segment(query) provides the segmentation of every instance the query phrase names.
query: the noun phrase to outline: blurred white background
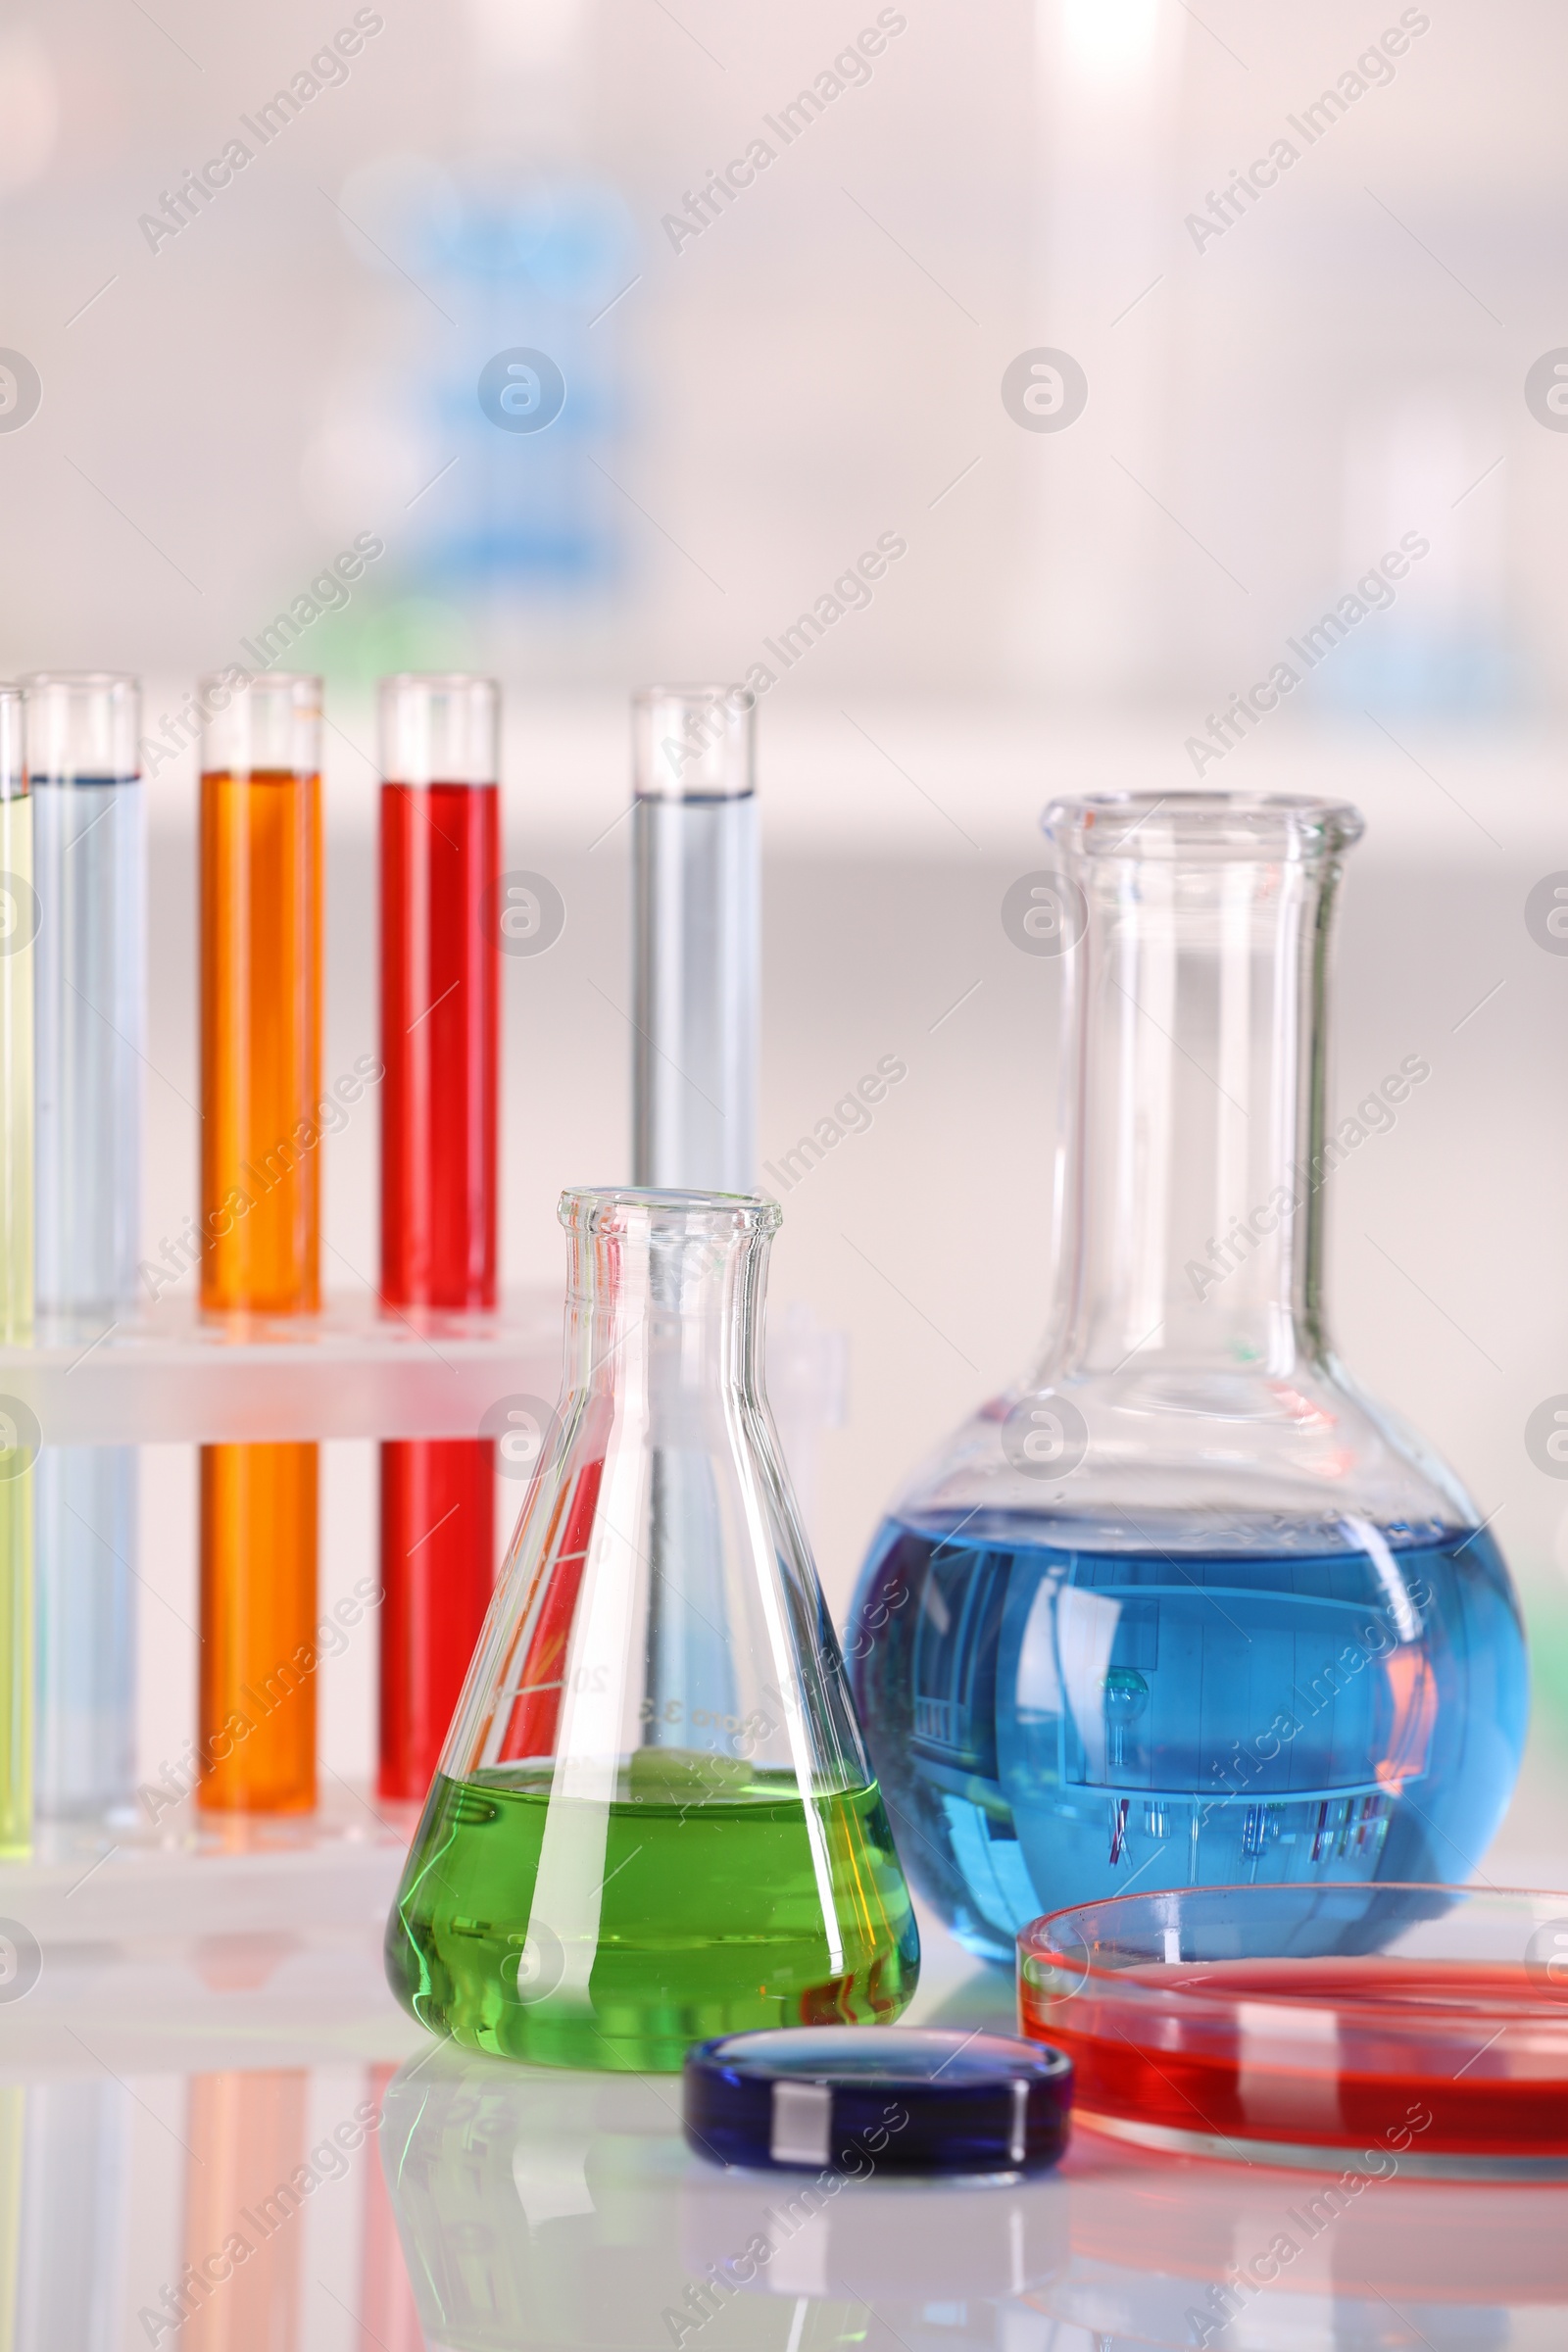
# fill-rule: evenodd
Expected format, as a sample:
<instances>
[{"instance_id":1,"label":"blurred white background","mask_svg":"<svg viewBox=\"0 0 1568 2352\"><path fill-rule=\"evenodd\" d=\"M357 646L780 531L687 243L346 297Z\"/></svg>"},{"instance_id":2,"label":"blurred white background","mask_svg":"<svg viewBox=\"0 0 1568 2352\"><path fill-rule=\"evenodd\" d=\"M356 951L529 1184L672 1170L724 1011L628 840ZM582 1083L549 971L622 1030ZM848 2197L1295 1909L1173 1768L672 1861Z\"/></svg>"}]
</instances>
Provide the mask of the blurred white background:
<instances>
[{"instance_id":1,"label":"blurred white background","mask_svg":"<svg viewBox=\"0 0 1568 2352\"><path fill-rule=\"evenodd\" d=\"M195 678L290 614L289 662L328 677L330 1071L375 1043L370 680L390 666L493 667L508 684L508 863L548 871L569 909L558 947L507 969L505 1247L511 1280L556 1278L560 1184L621 1178L629 1166L625 691L642 678L776 672L760 712L768 875L762 1152L775 1160L886 1053L909 1078L787 1199L773 1292L850 1334L851 1420L825 1443L816 1516L825 1584L840 1610L881 1506L927 1446L1028 1358L1045 1312L1056 973L1011 949L998 919L1006 884L1039 861L1038 808L1062 788L1192 785L1190 739L1269 669L1407 533L1429 550L1204 783L1344 793L1369 811L1342 922L1335 1089L1348 1102L1413 1052L1434 1079L1335 1179L1330 1209L1338 1333L1348 1363L1452 1459L1495 1523L1528 1594L1544 1740L1568 1740L1567 1493L1529 1461L1524 1421L1567 1383L1563 960L1525 930L1529 889L1568 860L1561 757L1568 609L1568 419L1547 398L1568 323L1561 286L1568 19L1540 0L1476 9L1219 0L971 0L963 7L733 0L282 0L261 15L215 0L61 0L0 24L0 190L8 267L0 322L4 667L124 666L147 674L156 842L148 1247L195 1200L194 761L172 722ZM171 1452L147 1477L145 1762L174 1755L191 1720L192 1466ZM372 1108L327 1147L328 1279L350 1288L375 1265ZM498 431L476 397L485 362L515 346L548 351L568 390L548 431ZM1023 429L1002 396L1009 364L1044 347L1077 361L1088 404L1062 430ZM328 1592L364 1571L373 1541L368 1449L328 1461ZM788 671L765 649L884 533L907 551ZM371 1752L368 1642L326 1672L326 1760L359 1775ZM345 604L311 616L311 584L359 532L385 543ZM703 222L701 190L760 138L773 159ZM237 137L252 153L207 202L179 189Z\"/></svg>"}]
</instances>

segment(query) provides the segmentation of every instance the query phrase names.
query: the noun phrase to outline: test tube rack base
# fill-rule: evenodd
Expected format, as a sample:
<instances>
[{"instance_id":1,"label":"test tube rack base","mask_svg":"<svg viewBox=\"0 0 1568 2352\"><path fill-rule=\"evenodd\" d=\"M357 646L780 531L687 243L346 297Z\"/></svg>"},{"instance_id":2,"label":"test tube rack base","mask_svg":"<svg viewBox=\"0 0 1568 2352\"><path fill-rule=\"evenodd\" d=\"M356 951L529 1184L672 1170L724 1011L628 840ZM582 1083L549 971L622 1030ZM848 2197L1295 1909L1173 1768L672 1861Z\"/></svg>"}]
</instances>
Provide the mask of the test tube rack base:
<instances>
[{"instance_id":1,"label":"test tube rack base","mask_svg":"<svg viewBox=\"0 0 1568 2352\"><path fill-rule=\"evenodd\" d=\"M292 1816L203 1816L186 1801L162 1829L147 1822L45 1825L28 1859L0 1863L0 1927L20 1925L44 1954L96 1945L135 1945L181 1937L287 1933L291 1928L357 1929L383 1917L394 1893L418 1808L379 1805L368 1788L328 1781L317 1812Z\"/></svg>"},{"instance_id":2,"label":"test tube rack base","mask_svg":"<svg viewBox=\"0 0 1568 2352\"><path fill-rule=\"evenodd\" d=\"M43 1446L210 1445L471 1438L505 1433L513 1406L553 1408L562 1387L563 1294L543 1287L510 1293L494 1316L379 1309L369 1298L332 1299L318 1317L202 1316L186 1301L165 1300L132 1319L40 1321L31 1347L0 1347L0 1411L28 1433L29 1414ZM44 1825L27 1859L0 1860L0 1944L19 1926L43 1953L154 1943L163 1938L289 1934L298 1924L356 1931L386 1915L418 1811L377 1800L368 1775L359 1785L323 1772L318 1809L300 1815L202 1815L187 1795L158 1817ZM819 1436L845 1419L845 1341L798 1303L771 1318L766 1345L769 1402L808 1520Z\"/></svg>"},{"instance_id":3,"label":"test tube rack base","mask_svg":"<svg viewBox=\"0 0 1568 2352\"><path fill-rule=\"evenodd\" d=\"M166 1301L120 1321L40 1320L32 1345L0 1347L0 1413L19 1402L34 1420L43 1446L301 1443L345 1440L469 1439L506 1428L499 1411L515 1396L553 1404L561 1391L563 1309L561 1292L540 1287L513 1292L494 1315L409 1308L382 1309L369 1298L332 1299L315 1316L202 1315L186 1302ZM796 1304L773 1319L767 1339L768 1396L787 1446L843 1419L844 1339L817 1326L808 1308Z\"/></svg>"}]
</instances>

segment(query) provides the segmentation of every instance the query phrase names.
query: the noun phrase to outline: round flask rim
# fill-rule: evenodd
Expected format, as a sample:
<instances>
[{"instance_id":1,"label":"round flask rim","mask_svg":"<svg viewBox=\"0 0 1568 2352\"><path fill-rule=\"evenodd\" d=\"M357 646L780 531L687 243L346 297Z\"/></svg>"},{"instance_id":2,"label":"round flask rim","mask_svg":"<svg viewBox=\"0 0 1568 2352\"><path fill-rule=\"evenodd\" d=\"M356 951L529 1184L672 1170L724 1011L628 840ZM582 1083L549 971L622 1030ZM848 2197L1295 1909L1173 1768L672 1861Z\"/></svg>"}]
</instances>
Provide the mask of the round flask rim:
<instances>
[{"instance_id":1,"label":"round flask rim","mask_svg":"<svg viewBox=\"0 0 1568 2352\"><path fill-rule=\"evenodd\" d=\"M1358 843L1366 828L1362 813L1348 802L1304 795L1185 792L1172 793L1107 792L1065 797L1052 801L1041 814L1041 828L1055 845L1086 858L1121 858L1131 861L1176 862L1239 857L1281 858L1299 863L1329 858Z\"/></svg>"}]
</instances>

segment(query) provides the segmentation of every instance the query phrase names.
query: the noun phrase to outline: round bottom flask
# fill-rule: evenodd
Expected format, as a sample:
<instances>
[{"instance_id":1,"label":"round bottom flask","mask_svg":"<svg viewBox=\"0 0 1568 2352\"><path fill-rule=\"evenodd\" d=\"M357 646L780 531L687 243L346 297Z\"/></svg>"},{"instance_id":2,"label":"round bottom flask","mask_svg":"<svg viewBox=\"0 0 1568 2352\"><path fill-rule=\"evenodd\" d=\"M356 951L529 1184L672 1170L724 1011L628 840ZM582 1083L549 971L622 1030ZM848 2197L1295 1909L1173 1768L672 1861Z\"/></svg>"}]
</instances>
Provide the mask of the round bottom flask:
<instances>
[{"instance_id":1,"label":"round bottom flask","mask_svg":"<svg viewBox=\"0 0 1568 2352\"><path fill-rule=\"evenodd\" d=\"M1324 1058L1328 933L1343 853L1361 833L1355 810L1327 803L1198 795L1058 802L1044 818L1057 860L1041 906L1065 950L1063 1094L1056 1189L1056 1295L1051 1336L1030 1379L980 1409L909 1485L876 1538L858 1592L849 1646L861 1719L910 1878L972 1951L1010 1964L1015 1931L1037 1914L1125 1891L1267 1883L1463 1882L1497 1826L1517 1774L1529 1704L1522 1625L1506 1565L1451 1473L1354 1388L1333 1354L1322 1314L1323 1204L1335 1169L1427 1081L1430 1066L1412 1054L1353 1110L1329 1112Z\"/></svg>"}]
</instances>

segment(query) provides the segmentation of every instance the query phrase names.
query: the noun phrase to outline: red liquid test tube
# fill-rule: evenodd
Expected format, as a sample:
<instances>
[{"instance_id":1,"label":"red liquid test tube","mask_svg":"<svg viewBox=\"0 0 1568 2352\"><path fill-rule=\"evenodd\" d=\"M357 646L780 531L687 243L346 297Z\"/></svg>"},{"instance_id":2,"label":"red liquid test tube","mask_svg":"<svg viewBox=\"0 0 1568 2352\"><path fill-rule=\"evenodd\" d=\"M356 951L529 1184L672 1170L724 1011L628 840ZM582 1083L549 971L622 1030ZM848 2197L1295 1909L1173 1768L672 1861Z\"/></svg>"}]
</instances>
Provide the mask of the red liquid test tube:
<instances>
[{"instance_id":1,"label":"red liquid test tube","mask_svg":"<svg viewBox=\"0 0 1568 2352\"><path fill-rule=\"evenodd\" d=\"M386 1309L490 1310L497 1305L499 946L492 932L501 842L497 768L499 691L493 680L461 674L394 676L380 681L381 1056L384 1066L381 1152L381 1298ZM491 1594L494 1571L494 1445L488 1440L384 1443L380 1459L381 1623L378 1794L386 1801L425 1795Z\"/></svg>"}]
</instances>

